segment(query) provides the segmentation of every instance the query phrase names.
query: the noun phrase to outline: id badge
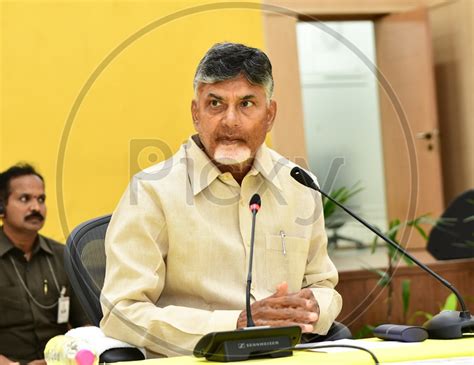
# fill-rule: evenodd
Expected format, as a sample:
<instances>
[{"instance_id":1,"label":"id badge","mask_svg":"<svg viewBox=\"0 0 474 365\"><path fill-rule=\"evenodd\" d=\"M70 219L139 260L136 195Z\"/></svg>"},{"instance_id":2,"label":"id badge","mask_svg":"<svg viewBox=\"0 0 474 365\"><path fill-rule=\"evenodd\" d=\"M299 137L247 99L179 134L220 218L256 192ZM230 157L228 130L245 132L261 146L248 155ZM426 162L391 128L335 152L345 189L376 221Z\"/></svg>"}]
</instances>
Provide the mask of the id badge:
<instances>
[{"instance_id":1,"label":"id badge","mask_svg":"<svg viewBox=\"0 0 474 365\"><path fill-rule=\"evenodd\" d=\"M58 300L58 305L57 322L58 324L67 323L68 323L69 319L69 314L70 298L67 296L60 296Z\"/></svg>"}]
</instances>

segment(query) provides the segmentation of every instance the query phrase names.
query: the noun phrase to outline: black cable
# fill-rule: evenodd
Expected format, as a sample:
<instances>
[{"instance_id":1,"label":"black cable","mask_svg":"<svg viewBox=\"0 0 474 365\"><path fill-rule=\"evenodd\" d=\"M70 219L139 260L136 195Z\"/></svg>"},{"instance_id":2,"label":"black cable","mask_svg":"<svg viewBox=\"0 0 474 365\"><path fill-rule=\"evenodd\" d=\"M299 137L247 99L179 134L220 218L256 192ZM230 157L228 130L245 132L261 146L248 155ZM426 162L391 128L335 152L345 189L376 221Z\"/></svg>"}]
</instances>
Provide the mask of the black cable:
<instances>
[{"instance_id":1,"label":"black cable","mask_svg":"<svg viewBox=\"0 0 474 365\"><path fill-rule=\"evenodd\" d=\"M342 347L355 349L364 351L370 354L375 364L375 365L379 365L380 363L378 359L373 352L363 347L354 345L338 344L340 345L318 345L316 344L313 346L307 343L302 347L297 347L299 346L293 347L281 348L277 350L256 353L249 356L249 358L258 358L267 357L277 353L291 351L302 351L311 349L328 348L338 348Z\"/></svg>"},{"instance_id":2,"label":"black cable","mask_svg":"<svg viewBox=\"0 0 474 365\"><path fill-rule=\"evenodd\" d=\"M379 361L373 352L363 347L354 345L347 345L343 344L337 345L322 345L306 346L309 344L305 344L305 346L303 347L294 347L289 350L298 350L298 351L311 349L326 348L332 348L343 347L356 349L364 351L370 354L370 355L374 361L375 365L379 365Z\"/></svg>"}]
</instances>

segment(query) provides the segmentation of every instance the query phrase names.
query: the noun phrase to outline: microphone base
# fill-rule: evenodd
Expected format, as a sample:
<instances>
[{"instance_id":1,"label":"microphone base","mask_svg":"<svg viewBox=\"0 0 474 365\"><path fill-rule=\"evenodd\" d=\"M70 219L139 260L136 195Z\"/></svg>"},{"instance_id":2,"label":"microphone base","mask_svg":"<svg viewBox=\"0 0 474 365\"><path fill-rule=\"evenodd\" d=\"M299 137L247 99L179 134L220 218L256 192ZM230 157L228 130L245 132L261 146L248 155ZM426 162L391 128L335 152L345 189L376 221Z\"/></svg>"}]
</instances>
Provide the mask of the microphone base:
<instances>
[{"instance_id":1,"label":"microphone base","mask_svg":"<svg viewBox=\"0 0 474 365\"><path fill-rule=\"evenodd\" d=\"M289 326L285 327L251 327L239 330L220 332L213 332L206 335L197 343L192 354L197 357L205 357L207 360L220 362L239 361L247 360L251 358L258 358L269 357L274 358L279 357L292 356L292 348L300 342L301 334L301 328L298 326Z\"/></svg>"},{"instance_id":2,"label":"microphone base","mask_svg":"<svg viewBox=\"0 0 474 365\"><path fill-rule=\"evenodd\" d=\"M462 338L464 333L474 333L474 320L468 312L450 311L442 311L422 326L428 331L429 338L434 339L453 339Z\"/></svg>"}]
</instances>

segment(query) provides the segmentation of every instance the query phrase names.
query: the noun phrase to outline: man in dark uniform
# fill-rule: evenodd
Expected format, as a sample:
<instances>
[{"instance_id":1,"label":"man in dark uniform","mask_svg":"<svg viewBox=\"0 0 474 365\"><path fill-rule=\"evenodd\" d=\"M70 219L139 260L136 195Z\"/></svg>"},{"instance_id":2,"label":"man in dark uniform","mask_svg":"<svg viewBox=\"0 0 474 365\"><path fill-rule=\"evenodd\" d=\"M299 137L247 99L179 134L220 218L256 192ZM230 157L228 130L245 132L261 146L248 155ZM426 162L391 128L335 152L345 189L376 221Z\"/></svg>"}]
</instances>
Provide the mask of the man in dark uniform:
<instances>
[{"instance_id":1,"label":"man in dark uniform","mask_svg":"<svg viewBox=\"0 0 474 365\"><path fill-rule=\"evenodd\" d=\"M0 365L18 363L35 365L44 364L43 355L44 348L48 340L56 335L63 334L72 326L84 326L88 321L79 304L72 294L63 265L64 245L38 234L46 219L45 188L43 177L30 165L16 165L0 174L0 217L4 223L0 230Z\"/></svg>"}]
</instances>

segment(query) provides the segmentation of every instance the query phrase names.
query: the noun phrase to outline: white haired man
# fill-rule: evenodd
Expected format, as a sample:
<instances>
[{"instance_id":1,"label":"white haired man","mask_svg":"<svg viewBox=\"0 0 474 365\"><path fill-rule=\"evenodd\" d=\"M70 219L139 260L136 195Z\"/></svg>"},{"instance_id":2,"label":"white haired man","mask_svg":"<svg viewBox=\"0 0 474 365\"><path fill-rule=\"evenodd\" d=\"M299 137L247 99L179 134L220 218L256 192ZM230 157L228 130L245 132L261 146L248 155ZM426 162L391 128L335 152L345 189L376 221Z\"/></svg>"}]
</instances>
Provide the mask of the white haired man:
<instances>
[{"instance_id":1,"label":"white haired man","mask_svg":"<svg viewBox=\"0 0 474 365\"><path fill-rule=\"evenodd\" d=\"M277 110L276 102L272 100L273 82L270 60L262 51L241 44L221 43L211 47L198 66L194 81L195 97L192 101L191 112L197 135L192 136L171 159L148 169L135 176L113 215L106 239L107 268L102 301L104 316L101 325L105 333L162 355L170 356L189 352L205 333L246 327L245 292L251 222L248 202L255 192L262 196L262 204L255 235L254 277L251 310L255 324L275 326L299 325L303 332L325 334L340 311L342 304L341 296L334 290L337 280L337 271L328 257L321 198L292 179L289 174L293 164L264 145L265 137L272 128Z\"/></svg>"}]
</instances>

